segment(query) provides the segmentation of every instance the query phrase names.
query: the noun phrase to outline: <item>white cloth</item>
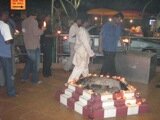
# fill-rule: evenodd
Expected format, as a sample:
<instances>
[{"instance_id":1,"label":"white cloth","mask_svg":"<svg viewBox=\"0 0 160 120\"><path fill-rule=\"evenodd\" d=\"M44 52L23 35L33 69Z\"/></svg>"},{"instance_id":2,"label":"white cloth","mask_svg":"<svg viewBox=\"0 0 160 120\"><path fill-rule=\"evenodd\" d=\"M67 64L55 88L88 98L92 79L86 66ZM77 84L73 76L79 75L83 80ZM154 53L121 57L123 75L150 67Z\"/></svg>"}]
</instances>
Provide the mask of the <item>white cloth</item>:
<instances>
[{"instance_id":1,"label":"white cloth","mask_svg":"<svg viewBox=\"0 0 160 120\"><path fill-rule=\"evenodd\" d=\"M72 63L75 51L74 48L75 43L77 34L78 32L79 27L78 26L76 22L72 24L69 30L69 40L68 38L70 51L70 56L67 61L64 65L64 67L63 67L65 71L68 71L73 69L73 64Z\"/></svg>"},{"instance_id":2,"label":"white cloth","mask_svg":"<svg viewBox=\"0 0 160 120\"><path fill-rule=\"evenodd\" d=\"M74 80L78 80L81 74L83 75L83 77L87 76L89 72L88 67L90 57L94 56L94 52L92 51L90 43L91 43L91 40L88 32L84 27L80 27L76 38L75 49L75 54L73 59L73 63L75 66L68 80L68 82L70 82Z\"/></svg>"},{"instance_id":3,"label":"white cloth","mask_svg":"<svg viewBox=\"0 0 160 120\"><path fill-rule=\"evenodd\" d=\"M1 25L0 30L0 31L5 41L7 41L13 39L10 31L9 25L5 23L2 21L0 21L0 27Z\"/></svg>"},{"instance_id":4,"label":"white cloth","mask_svg":"<svg viewBox=\"0 0 160 120\"><path fill-rule=\"evenodd\" d=\"M76 39L76 36L78 32L78 28L79 30L77 23L73 23L70 28L69 33L69 42L74 43L75 43Z\"/></svg>"}]
</instances>

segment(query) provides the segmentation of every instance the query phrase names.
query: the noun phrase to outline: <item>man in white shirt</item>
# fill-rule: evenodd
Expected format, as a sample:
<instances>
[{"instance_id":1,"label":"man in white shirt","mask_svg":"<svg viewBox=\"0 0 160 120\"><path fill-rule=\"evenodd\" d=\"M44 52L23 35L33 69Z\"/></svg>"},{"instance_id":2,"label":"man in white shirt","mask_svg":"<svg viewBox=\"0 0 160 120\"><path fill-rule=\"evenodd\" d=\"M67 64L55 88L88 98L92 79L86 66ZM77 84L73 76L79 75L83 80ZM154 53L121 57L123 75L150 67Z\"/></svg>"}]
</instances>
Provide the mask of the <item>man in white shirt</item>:
<instances>
[{"instance_id":1,"label":"man in white shirt","mask_svg":"<svg viewBox=\"0 0 160 120\"><path fill-rule=\"evenodd\" d=\"M86 28L88 26L88 22L84 21L83 22L82 26L79 27L79 30L76 37L76 40L74 48L75 52L73 59L73 61L72 61L75 66L68 80L68 83L74 82L78 80L81 75L84 77L85 77L89 74L89 70L88 65L90 61L89 61L91 56L92 58L94 55L94 53L92 49L91 48L91 41L90 36Z\"/></svg>"},{"instance_id":2,"label":"man in white shirt","mask_svg":"<svg viewBox=\"0 0 160 120\"><path fill-rule=\"evenodd\" d=\"M0 61L2 65L3 70L5 78L5 83L7 90L8 97L9 96L16 96L16 92L14 84L14 79L13 74L11 54L11 47L10 43L11 44L13 40L10 30L9 26L6 22L8 18L8 13L5 11L0 11Z\"/></svg>"},{"instance_id":3,"label":"man in white shirt","mask_svg":"<svg viewBox=\"0 0 160 120\"><path fill-rule=\"evenodd\" d=\"M77 19L71 26L69 30L69 40L68 38L69 42L70 52L70 56L67 62L65 63L64 68L65 71L69 71L73 69L73 65L72 62L75 51L74 49L76 38L78 31L80 23L81 25L81 20L79 19Z\"/></svg>"}]
</instances>

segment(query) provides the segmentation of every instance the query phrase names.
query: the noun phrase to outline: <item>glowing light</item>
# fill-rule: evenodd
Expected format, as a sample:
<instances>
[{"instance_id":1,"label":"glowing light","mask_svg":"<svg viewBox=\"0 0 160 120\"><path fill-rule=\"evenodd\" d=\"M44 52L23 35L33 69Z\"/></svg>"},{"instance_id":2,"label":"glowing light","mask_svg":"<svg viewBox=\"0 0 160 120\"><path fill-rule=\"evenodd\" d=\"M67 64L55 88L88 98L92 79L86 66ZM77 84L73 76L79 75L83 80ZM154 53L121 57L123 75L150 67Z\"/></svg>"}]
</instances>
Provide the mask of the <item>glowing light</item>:
<instances>
[{"instance_id":1,"label":"glowing light","mask_svg":"<svg viewBox=\"0 0 160 120\"><path fill-rule=\"evenodd\" d=\"M124 44L125 43L129 43L131 41L127 38L126 38L122 40Z\"/></svg>"},{"instance_id":2,"label":"glowing light","mask_svg":"<svg viewBox=\"0 0 160 120\"><path fill-rule=\"evenodd\" d=\"M139 101L137 104L137 105L141 105L143 103Z\"/></svg>"},{"instance_id":3,"label":"glowing light","mask_svg":"<svg viewBox=\"0 0 160 120\"><path fill-rule=\"evenodd\" d=\"M95 76L97 76L97 74L92 75Z\"/></svg>"},{"instance_id":4,"label":"glowing light","mask_svg":"<svg viewBox=\"0 0 160 120\"><path fill-rule=\"evenodd\" d=\"M88 76L92 76L91 72L89 75L88 73Z\"/></svg>"},{"instance_id":5,"label":"glowing light","mask_svg":"<svg viewBox=\"0 0 160 120\"><path fill-rule=\"evenodd\" d=\"M108 75L105 77L110 78L110 76Z\"/></svg>"},{"instance_id":6,"label":"glowing light","mask_svg":"<svg viewBox=\"0 0 160 120\"><path fill-rule=\"evenodd\" d=\"M140 97L140 93L138 92L134 95L136 95L136 97Z\"/></svg>"},{"instance_id":7,"label":"glowing light","mask_svg":"<svg viewBox=\"0 0 160 120\"><path fill-rule=\"evenodd\" d=\"M56 32L59 34L61 34L61 31L59 30Z\"/></svg>"},{"instance_id":8,"label":"glowing light","mask_svg":"<svg viewBox=\"0 0 160 120\"><path fill-rule=\"evenodd\" d=\"M20 33L19 30L16 29L14 34L17 35Z\"/></svg>"},{"instance_id":9,"label":"glowing light","mask_svg":"<svg viewBox=\"0 0 160 120\"><path fill-rule=\"evenodd\" d=\"M43 22L43 27L46 27L46 21Z\"/></svg>"},{"instance_id":10,"label":"glowing light","mask_svg":"<svg viewBox=\"0 0 160 120\"><path fill-rule=\"evenodd\" d=\"M103 75L100 75L100 77L103 77Z\"/></svg>"},{"instance_id":11,"label":"glowing light","mask_svg":"<svg viewBox=\"0 0 160 120\"><path fill-rule=\"evenodd\" d=\"M112 20L112 18L107 19L111 22Z\"/></svg>"},{"instance_id":12,"label":"glowing light","mask_svg":"<svg viewBox=\"0 0 160 120\"><path fill-rule=\"evenodd\" d=\"M94 20L97 21L98 19L98 17L94 17Z\"/></svg>"},{"instance_id":13,"label":"glowing light","mask_svg":"<svg viewBox=\"0 0 160 120\"><path fill-rule=\"evenodd\" d=\"M133 23L133 22L132 18L129 22L132 23Z\"/></svg>"},{"instance_id":14,"label":"glowing light","mask_svg":"<svg viewBox=\"0 0 160 120\"><path fill-rule=\"evenodd\" d=\"M64 36L63 39L66 40L69 38L66 36Z\"/></svg>"}]
</instances>

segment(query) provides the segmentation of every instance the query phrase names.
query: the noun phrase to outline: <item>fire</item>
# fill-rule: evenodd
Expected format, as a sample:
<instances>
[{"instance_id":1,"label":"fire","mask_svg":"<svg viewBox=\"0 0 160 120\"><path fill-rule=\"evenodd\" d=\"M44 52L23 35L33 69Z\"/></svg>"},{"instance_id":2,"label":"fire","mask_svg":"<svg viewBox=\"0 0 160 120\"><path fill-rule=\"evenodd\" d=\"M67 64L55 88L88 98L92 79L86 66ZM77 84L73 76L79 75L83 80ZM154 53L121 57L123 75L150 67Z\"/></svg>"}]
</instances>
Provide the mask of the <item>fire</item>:
<instances>
[{"instance_id":1,"label":"fire","mask_svg":"<svg viewBox=\"0 0 160 120\"><path fill-rule=\"evenodd\" d=\"M43 22L43 27L46 27L46 21Z\"/></svg>"}]
</instances>

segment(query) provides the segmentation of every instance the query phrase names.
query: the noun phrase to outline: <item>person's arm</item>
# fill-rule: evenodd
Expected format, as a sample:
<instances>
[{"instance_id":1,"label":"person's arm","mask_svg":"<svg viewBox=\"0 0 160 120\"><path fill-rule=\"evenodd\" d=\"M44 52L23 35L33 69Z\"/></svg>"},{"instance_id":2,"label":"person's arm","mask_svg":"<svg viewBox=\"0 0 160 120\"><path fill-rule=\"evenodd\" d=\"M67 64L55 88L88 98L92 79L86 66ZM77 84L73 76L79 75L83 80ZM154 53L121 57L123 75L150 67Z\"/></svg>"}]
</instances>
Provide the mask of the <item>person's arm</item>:
<instances>
[{"instance_id":1,"label":"person's arm","mask_svg":"<svg viewBox=\"0 0 160 120\"><path fill-rule=\"evenodd\" d=\"M39 36L43 34L44 29L42 28L43 29L39 29L38 24L39 23L35 20L33 23L33 33L35 36Z\"/></svg>"},{"instance_id":2,"label":"person's arm","mask_svg":"<svg viewBox=\"0 0 160 120\"><path fill-rule=\"evenodd\" d=\"M72 25L69 31L69 39L75 39L76 37L76 36L77 32L76 34L77 29L80 29L77 27Z\"/></svg>"},{"instance_id":3,"label":"person's arm","mask_svg":"<svg viewBox=\"0 0 160 120\"><path fill-rule=\"evenodd\" d=\"M80 39L84 46L86 50L90 57L93 57L94 55L94 53L92 49L91 50L91 46L89 42L90 42L90 37L88 33L87 32L86 34L87 30L86 31L83 29L81 29L80 34Z\"/></svg>"}]
</instances>

